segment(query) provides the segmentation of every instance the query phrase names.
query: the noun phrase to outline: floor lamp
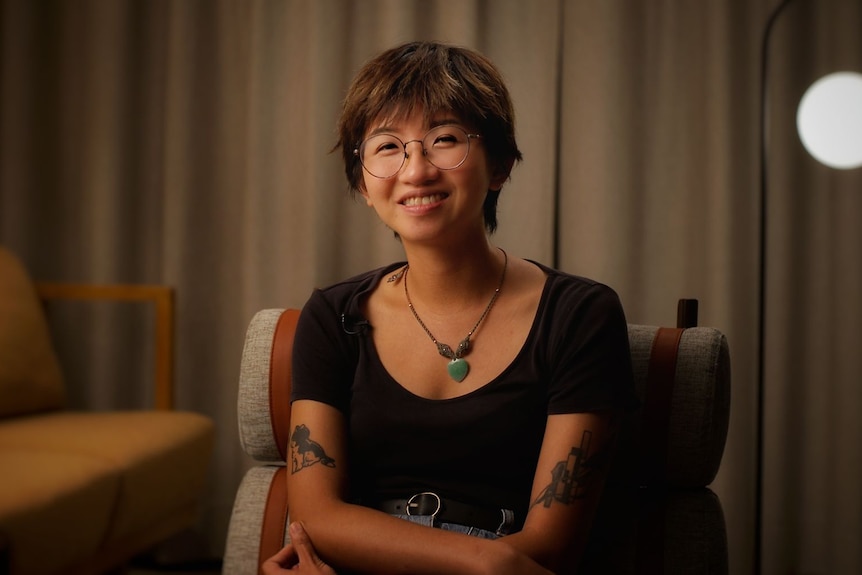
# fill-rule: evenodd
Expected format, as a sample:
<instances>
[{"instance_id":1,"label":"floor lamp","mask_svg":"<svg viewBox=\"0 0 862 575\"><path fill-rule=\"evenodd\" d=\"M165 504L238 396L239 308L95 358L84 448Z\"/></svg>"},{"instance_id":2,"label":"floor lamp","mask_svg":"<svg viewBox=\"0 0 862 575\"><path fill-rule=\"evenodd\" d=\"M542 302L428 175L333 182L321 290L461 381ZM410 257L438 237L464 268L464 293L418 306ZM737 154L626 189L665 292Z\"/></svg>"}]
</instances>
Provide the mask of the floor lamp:
<instances>
[{"instance_id":1,"label":"floor lamp","mask_svg":"<svg viewBox=\"0 0 862 575\"><path fill-rule=\"evenodd\" d=\"M836 169L854 169L862 165L862 73L841 71L823 77L810 86L800 102L797 114L797 129L803 146L819 162ZM756 433L756 467L754 573L760 574L762 570L764 443L766 299L767 277L766 271L768 186L768 99L769 43L775 24L783 12L794 0L784 0L771 12L764 30L761 49L760 163L760 208L758 324L758 351Z\"/></svg>"}]
</instances>

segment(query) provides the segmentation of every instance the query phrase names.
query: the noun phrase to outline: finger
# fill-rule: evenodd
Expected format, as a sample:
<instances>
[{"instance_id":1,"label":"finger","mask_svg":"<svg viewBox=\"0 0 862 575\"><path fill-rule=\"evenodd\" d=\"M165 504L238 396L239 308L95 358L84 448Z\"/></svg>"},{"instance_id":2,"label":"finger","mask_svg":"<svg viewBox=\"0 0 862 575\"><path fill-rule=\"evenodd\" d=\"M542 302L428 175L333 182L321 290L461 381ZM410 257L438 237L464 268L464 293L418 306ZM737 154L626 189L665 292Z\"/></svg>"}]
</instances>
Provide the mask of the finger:
<instances>
[{"instance_id":1,"label":"finger","mask_svg":"<svg viewBox=\"0 0 862 575\"><path fill-rule=\"evenodd\" d=\"M275 555L266 560L264 564L273 563L280 566L288 567L296 563L298 558L296 549L294 545L288 544L277 552Z\"/></svg>"},{"instance_id":2,"label":"finger","mask_svg":"<svg viewBox=\"0 0 862 575\"><path fill-rule=\"evenodd\" d=\"M315 550L312 545L307 533L301 523L295 522L290 525L290 529L291 540L299 557L299 562L307 561L311 563L316 564L320 562Z\"/></svg>"}]
</instances>

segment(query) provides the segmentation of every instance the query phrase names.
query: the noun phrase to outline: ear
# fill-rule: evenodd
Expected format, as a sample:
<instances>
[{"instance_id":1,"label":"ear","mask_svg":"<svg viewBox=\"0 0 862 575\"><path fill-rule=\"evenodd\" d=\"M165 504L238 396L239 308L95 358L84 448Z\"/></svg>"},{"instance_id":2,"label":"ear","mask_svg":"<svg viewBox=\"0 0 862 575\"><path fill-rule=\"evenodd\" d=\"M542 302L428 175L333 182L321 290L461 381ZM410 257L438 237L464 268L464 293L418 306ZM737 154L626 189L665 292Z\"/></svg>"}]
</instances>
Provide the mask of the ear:
<instances>
[{"instance_id":1,"label":"ear","mask_svg":"<svg viewBox=\"0 0 862 575\"><path fill-rule=\"evenodd\" d=\"M495 191L500 191L504 183L509 179L515 160L513 158L506 161L506 163L497 167L492 174L489 189Z\"/></svg>"},{"instance_id":2,"label":"ear","mask_svg":"<svg viewBox=\"0 0 862 575\"><path fill-rule=\"evenodd\" d=\"M367 206L371 207L372 205L370 198L363 180L361 181L357 187L356 190L365 200Z\"/></svg>"}]
</instances>

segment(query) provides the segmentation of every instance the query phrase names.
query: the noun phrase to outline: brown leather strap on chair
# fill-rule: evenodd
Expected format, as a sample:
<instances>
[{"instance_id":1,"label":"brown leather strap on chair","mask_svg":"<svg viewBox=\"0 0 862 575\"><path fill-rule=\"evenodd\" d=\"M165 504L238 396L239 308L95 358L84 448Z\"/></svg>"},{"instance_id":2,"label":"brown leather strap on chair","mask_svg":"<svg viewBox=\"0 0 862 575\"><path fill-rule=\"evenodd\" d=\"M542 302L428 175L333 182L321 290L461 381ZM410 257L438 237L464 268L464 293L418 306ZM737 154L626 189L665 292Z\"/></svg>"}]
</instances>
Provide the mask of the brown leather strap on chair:
<instances>
[{"instance_id":1,"label":"brown leather strap on chair","mask_svg":"<svg viewBox=\"0 0 862 575\"><path fill-rule=\"evenodd\" d=\"M275 441L282 459L286 461L290 435L290 397L292 380L291 367L293 343L296 326L299 316L299 309L285 309L279 318L273 336L270 363L269 396L271 424ZM288 512L287 489L287 467L280 467L272 478L262 522L259 552L259 566L283 547Z\"/></svg>"},{"instance_id":2,"label":"brown leather strap on chair","mask_svg":"<svg viewBox=\"0 0 862 575\"><path fill-rule=\"evenodd\" d=\"M640 438L640 485L661 489L666 479L670 415L679 345L684 328L658 328L652 345L646 383L646 389ZM641 495L637 551L637 574L656 575L664 572L665 524L665 505L662 501L663 493L645 490Z\"/></svg>"},{"instance_id":3,"label":"brown leather strap on chair","mask_svg":"<svg viewBox=\"0 0 862 575\"><path fill-rule=\"evenodd\" d=\"M258 572L262 575L260 567L264 561L279 551L284 545L285 532L288 513L287 490L287 467L280 467L272 478L263 517L258 559Z\"/></svg>"},{"instance_id":4,"label":"brown leather strap on chair","mask_svg":"<svg viewBox=\"0 0 862 575\"><path fill-rule=\"evenodd\" d=\"M282 459L286 461L290 434L290 398L292 378L291 371L292 352L295 330L299 315L299 310L293 309L287 309L280 316L274 332L271 355L270 366L269 397L271 422L275 441Z\"/></svg>"},{"instance_id":5,"label":"brown leather strap on chair","mask_svg":"<svg viewBox=\"0 0 862 575\"><path fill-rule=\"evenodd\" d=\"M646 391L642 419L640 447L640 458L641 484L647 486L665 483L666 474L671 406L679 345L684 329L663 327L658 329L652 346L646 384Z\"/></svg>"}]
</instances>

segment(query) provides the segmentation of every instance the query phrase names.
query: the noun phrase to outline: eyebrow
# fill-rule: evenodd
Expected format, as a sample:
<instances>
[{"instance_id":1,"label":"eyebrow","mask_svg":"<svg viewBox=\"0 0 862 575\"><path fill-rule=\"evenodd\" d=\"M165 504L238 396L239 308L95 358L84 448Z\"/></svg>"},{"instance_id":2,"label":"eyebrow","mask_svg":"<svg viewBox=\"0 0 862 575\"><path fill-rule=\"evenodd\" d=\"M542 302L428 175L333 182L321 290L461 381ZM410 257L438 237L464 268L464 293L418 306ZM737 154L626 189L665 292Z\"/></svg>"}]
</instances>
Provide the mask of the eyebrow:
<instances>
[{"instance_id":1,"label":"eyebrow","mask_svg":"<svg viewBox=\"0 0 862 575\"><path fill-rule=\"evenodd\" d=\"M443 125L455 125L463 128L463 124L456 118L447 116L442 118L432 119L428 128L430 130ZM398 132L393 125L385 124L373 130L366 135L366 139L379 134L390 133L394 134Z\"/></svg>"}]
</instances>

